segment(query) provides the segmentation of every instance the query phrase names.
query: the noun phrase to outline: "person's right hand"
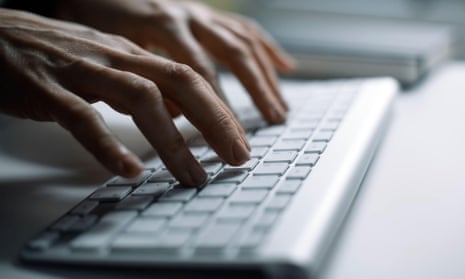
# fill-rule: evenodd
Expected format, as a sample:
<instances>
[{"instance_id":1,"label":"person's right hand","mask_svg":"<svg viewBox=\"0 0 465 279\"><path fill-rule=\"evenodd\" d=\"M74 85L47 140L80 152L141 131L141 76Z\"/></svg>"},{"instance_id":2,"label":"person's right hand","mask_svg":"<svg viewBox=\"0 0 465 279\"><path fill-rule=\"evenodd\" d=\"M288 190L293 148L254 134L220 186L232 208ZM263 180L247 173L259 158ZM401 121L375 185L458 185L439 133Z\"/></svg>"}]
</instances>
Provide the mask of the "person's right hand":
<instances>
[{"instance_id":1,"label":"person's right hand","mask_svg":"<svg viewBox=\"0 0 465 279\"><path fill-rule=\"evenodd\" d=\"M172 120L167 104L174 104L196 126L219 156L228 163L235 165L241 164L249 158L249 147L243 130L231 112L217 96L206 81L189 67L152 54L121 37L107 34L79 25L43 18L29 13L0 9L0 57L1 61L0 78L0 110L14 116L43 121L55 121L66 129L107 168L114 173L127 177L133 177L142 171L143 166L139 159L125 147L110 131L99 114L89 103L103 101L119 112L131 115L135 123L156 150L167 167L182 184L192 186L202 184L206 179L205 172L189 150Z\"/></svg>"}]
</instances>

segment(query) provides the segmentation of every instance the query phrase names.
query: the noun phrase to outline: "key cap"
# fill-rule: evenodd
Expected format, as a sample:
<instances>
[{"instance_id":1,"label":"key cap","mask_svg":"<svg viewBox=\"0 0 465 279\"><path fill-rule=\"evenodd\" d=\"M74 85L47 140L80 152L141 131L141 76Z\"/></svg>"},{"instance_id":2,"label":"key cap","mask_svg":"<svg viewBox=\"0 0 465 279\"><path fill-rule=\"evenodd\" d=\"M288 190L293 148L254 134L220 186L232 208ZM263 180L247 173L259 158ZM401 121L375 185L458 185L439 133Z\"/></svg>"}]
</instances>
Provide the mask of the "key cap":
<instances>
[{"instance_id":1,"label":"key cap","mask_svg":"<svg viewBox=\"0 0 465 279\"><path fill-rule=\"evenodd\" d=\"M89 230L76 237L75 239L71 241L70 245L72 249L81 250L94 250L98 249L103 248L107 245L112 237L122 228L129 223L132 219L136 217L137 213L134 211L122 211L118 212L112 212L107 214L103 216L97 224L96 224Z\"/></svg>"},{"instance_id":2,"label":"key cap","mask_svg":"<svg viewBox=\"0 0 465 279\"><path fill-rule=\"evenodd\" d=\"M273 150L279 151L280 150L293 150L297 151L301 149L302 149L305 144L305 141L303 140L281 140L281 141L277 143L273 146Z\"/></svg>"},{"instance_id":3,"label":"key cap","mask_svg":"<svg viewBox=\"0 0 465 279\"><path fill-rule=\"evenodd\" d=\"M257 131L255 135L258 136L279 136L285 131L286 127L285 125L278 125L274 126L271 126L262 128Z\"/></svg>"},{"instance_id":4,"label":"key cap","mask_svg":"<svg viewBox=\"0 0 465 279\"><path fill-rule=\"evenodd\" d=\"M185 214L179 215L170 223L170 227L174 228L185 229L197 229L201 227L207 220L210 215L211 214L201 214L195 213L197 214Z\"/></svg>"},{"instance_id":5,"label":"key cap","mask_svg":"<svg viewBox=\"0 0 465 279\"><path fill-rule=\"evenodd\" d=\"M170 190L160 197L159 201L171 201L186 202L190 200L196 195L197 191L197 189L193 188L186 188L181 186L177 186Z\"/></svg>"},{"instance_id":6,"label":"key cap","mask_svg":"<svg viewBox=\"0 0 465 279\"><path fill-rule=\"evenodd\" d=\"M337 121L332 121L330 122L326 122L321 124L320 129L322 131L332 131L332 132L336 131L339 125L339 122Z\"/></svg>"},{"instance_id":7,"label":"key cap","mask_svg":"<svg viewBox=\"0 0 465 279\"><path fill-rule=\"evenodd\" d=\"M210 149L209 149L207 153L206 153L200 158L200 162L204 163L213 162L222 162L222 160L217 154L214 150Z\"/></svg>"},{"instance_id":8,"label":"key cap","mask_svg":"<svg viewBox=\"0 0 465 279\"><path fill-rule=\"evenodd\" d=\"M266 229L270 228L275 222L279 216L279 214L275 211L266 211L261 214L261 215L257 220L257 221L254 226L255 228Z\"/></svg>"},{"instance_id":9,"label":"key cap","mask_svg":"<svg viewBox=\"0 0 465 279\"><path fill-rule=\"evenodd\" d=\"M252 214L256 208L256 206L255 205L243 204L237 205L232 204L223 208L220 212L217 217L219 221L238 220L243 220L249 218Z\"/></svg>"},{"instance_id":10,"label":"key cap","mask_svg":"<svg viewBox=\"0 0 465 279\"><path fill-rule=\"evenodd\" d=\"M185 207L185 211L188 212L212 212L219 208L219 206L223 203L224 199L222 198L198 198L194 200L193 200Z\"/></svg>"},{"instance_id":11,"label":"key cap","mask_svg":"<svg viewBox=\"0 0 465 279\"><path fill-rule=\"evenodd\" d=\"M267 152L269 148L265 147L254 147L251 149L250 156L253 158L260 158L264 157Z\"/></svg>"},{"instance_id":12,"label":"key cap","mask_svg":"<svg viewBox=\"0 0 465 279\"><path fill-rule=\"evenodd\" d=\"M241 190L243 189L240 190L235 192L231 198L231 203L238 204L257 204L263 201L267 194L268 194L268 190L256 189Z\"/></svg>"},{"instance_id":13,"label":"key cap","mask_svg":"<svg viewBox=\"0 0 465 279\"><path fill-rule=\"evenodd\" d=\"M329 142L331 139L333 135L333 132L329 131L320 131L316 133L313 138L313 142Z\"/></svg>"},{"instance_id":14,"label":"key cap","mask_svg":"<svg viewBox=\"0 0 465 279\"><path fill-rule=\"evenodd\" d=\"M226 197L230 195L236 188L237 187L235 183L226 183L224 184L210 184L205 187L201 191L199 194L200 197Z\"/></svg>"},{"instance_id":15,"label":"key cap","mask_svg":"<svg viewBox=\"0 0 465 279\"><path fill-rule=\"evenodd\" d=\"M73 224L79 220L79 216L73 215L66 215L56 222L51 228L51 229L55 230L64 231L68 231L69 229Z\"/></svg>"},{"instance_id":16,"label":"key cap","mask_svg":"<svg viewBox=\"0 0 465 279\"><path fill-rule=\"evenodd\" d=\"M223 172L217 175L217 177L213 180L212 184L225 183L237 183L237 184L241 182L248 176L248 172L246 171L229 171L227 172Z\"/></svg>"},{"instance_id":17,"label":"key cap","mask_svg":"<svg viewBox=\"0 0 465 279\"><path fill-rule=\"evenodd\" d=\"M117 177L106 185L110 186L128 186L135 187L141 184L151 175L152 171L150 170L144 170L139 176L132 178Z\"/></svg>"},{"instance_id":18,"label":"key cap","mask_svg":"<svg viewBox=\"0 0 465 279\"><path fill-rule=\"evenodd\" d=\"M136 210L141 211L148 207L153 200L154 199L150 196L129 196L120 202L116 205L115 209L122 210Z\"/></svg>"},{"instance_id":19,"label":"key cap","mask_svg":"<svg viewBox=\"0 0 465 279\"><path fill-rule=\"evenodd\" d=\"M326 143L324 142L311 142L306 148L304 152L307 153L314 153L321 154L326 148Z\"/></svg>"},{"instance_id":20,"label":"key cap","mask_svg":"<svg viewBox=\"0 0 465 279\"><path fill-rule=\"evenodd\" d=\"M170 183L166 182L149 182L133 190L135 191L131 194L136 196L139 195L143 195L152 196L156 198L160 196L167 191L170 187Z\"/></svg>"},{"instance_id":21,"label":"key cap","mask_svg":"<svg viewBox=\"0 0 465 279\"><path fill-rule=\"evenodd\" d=\"M196 252L216 252L223 249L229 242L233 237L240 227L240 223L219 223L211 226L200 235L195 242Z\"/></svg>"},{"instance_id":22,"label":"key cap","mask_svg":"<svg viewBox=\"0 0 465 279\"><path fill-rule=\"evenodd\" d=\"M73 214L87 215L88 214L97 207L99 203L96 201L89 200L85 200L75 207L71 212Z\"/></svg>"},{"instance_id":23,"label":"key cap","mask_svg":"<svg viewBox=\"0 0 465 279\"><path fill-rule=\"evenodd\" d=\"M273 145L277 138L278 137L273 136L261 137L256 136L249 140L249 144L253 147L261 147L265 146L265 147Z\"/></svg>"},{"instance_id":24,"label":"key cap","mask_svg":"<svg viewBox=\"0 0 465 279\"><path fill-rule=\"evenodd\" d=\"M296 166L289 171L286 177L286 179L305 179L311 171L311 167L303 166Z\"/></svg>"},{"instance_id":25,"label":"key cap","mask_svg":"<svg viewBox=\"0 0 465 279\"><path fill-rule=\"evenodd\" d=\"M270 153L264 158L264 162L283 162L290 163L294 161L298 153L299 152L293 151L274 151Z\"/></svg>"},{"instance_id":26,"label":"key cap","mask_svg":"<svg viewBox=\"0 0 465 279\"><path fill-rule=\"evenodd\" d=\"M218 162L203 162L202 165L205 170L207 174L212 175L210 176L214 175L222 168L223 164L224 163Z\"/></svg>"},{"instance_id":27,"label":"key cap","mask_svg":"<svg viewBox=\"0 0 465 279\"><path fill-rule=\"evenodd\" d=\"M288 163L264 163L260 165L255 169L255 175L281 175L285 173L288 167Z\"/></svg>"},{"instance_id":28,"label":"key cap","mask_svg":"<svg viewBox=\"0 0 465 279\"><path fill-rule=\"evenodd\" d=\"M224 170L228 171L235 170L245 170L250 171L254 169L257 165L259 161L258 159L250 159L250 160L239 166L235 166L227 165L225 166Z\"/></svg>"},{"instance_id":29,"label":"key cap","mask_svg":"<svg viewBox=\"0 0 465 279\"><path fill-rule=\"evenodd\" d=\"M242 253L243 252L251 252L251 250L255 248L261 244L266 236L266 232L258 230L254 230L249 233L244 235L240 241L239 243L239 247Z\"/></svg>"},{"instance_id":30,"label":"key cap","mask_svg":"<svg viewBox=\"0 0 465 279\"><path fill-rule=\"evenodd\" d=\"M192 146L208 146L208 144L205 140L202 135L199 135L195 137L189 141L189 145Z\"/></svg>"},{"instance_id":31,"label":"key cap","mask_svg":"<svg viewBox=\"0 0 465 279\"><path fill-rule=\"evenodd\" d=\"M264 176L258 175L253 175L255 176L251 176L241 185L243 189L250 188L262 188L269 189L274 187L278 181L280 176L276 175L268 175Z\"/></svg>"},{"instance_id":32,"label":"key cap","mask_svg":"<svg viewBox=\"0 0 465 279\"><path fill-rule=\"evenodd\" d=\"M128 233L124 233L117 236L111 244L112 252L116 252L139 251L149 251L153 250L156 251L159 242L158 235L152 234Z\"/></svg>"},{"instance_id":33,"label":"key cap","mask_svg":"<svg viewBox=\"0 0 465 279\"><path fill-rule=\"evenodd\" d=\"M202 157L208 150L208 147L206 146L194 146L189 148L194 157L198 159Z\"/></svg>"},{"instance_id":34,"label":"key cap","mask_svg":"<svg viewBox=\"0 0 465 279\"><path fill-rule=\"evenodd\" d=\"M312 134L312 130L290 130L283 135L283 139L286 140L300 140L304 139L305 140L309 138Z\"/></svg>"},{"instance_id":35,"label":"key cap","mask_svg":"<svg viewBox=\"0 0 465 279\"><path fill-rule=\"evenodd\" d=\"M124 187L121 186L117 187L109 187L101 188L95 191L90 197L91 200L110 201L120 201L130 193L132 189L131 187Z\"/></svg>"},{"instance_id":36,"label":"key cap","mask_svg":"<svg viewBox=\"0 0 465 279\"><path fill-rule=\"evenodd\" d=\"M59 233L55 232L48 231L43 233L36 237L28 243L28 247L35 250L43 250L48 248L52 246L55 241L59 239Z\"/></svg>"},{"instance_id":37,"label":"key cap","mask_svg":"<svg viewBox=\"0 0 465 279\"><path fill-rule=\"evenodd\" d=\"M178 202L157 202L148 207L148 208L141 214L145 216L166 217L171 217L173 216L182 208L183 204Z\"/></svg>"},{"instance_id":38,"label":"key cap","mask_svg":"<svg viewBox=\"0 0 465 279\"><path fill-rule=\"evenodd\" d=\"M277 193L289 194L293 194L297 192L302 183L302 180L292 179L294 180L283 180L283 181L277 188Z\"/></svg>"},{"instance_id":39,"label":"key cap","mask_svg":"<svg viewBox=\"0 0 465 279\"><path fill-rule=\"evenodd\" d=\"M141 218L136 218L128 227L125 231L132 233L145 233L156 234L162 231L167 222L167 218L157 218L143 217L139 217Z\"/></svg>"},{"instance_id":40,"label":"key cap","mask_svg":"<svg viewBox=\"0 0 465 279\"><path fill-rule=\"evenodd\" d=\"M187 241L191 236L191 235L190 231L182 230L174 229L176 230L169 230L162 234L157 244L157 248L165 250L169 252L170 251L175 251L180 249Z\"/></svg>"},{"instance_id":41,"label":"key cap","mask_svg":"<svg viewBox=\"0 0 465 279\"><path fill-rule=\"evenodd\" d=\"M317 162L319 158L319 155L315 153L303 153L299 158L296 163L296 165L303 165L314 166Z\"/></svg>"},{"instance_id":42,"label":"key cap","mask_svg":"<svg viewBox=\"0 0 465 279\"><path fill-rule=\"evenodd\" d=\"M147 180L150 182L166 182L171 183L175 181L176 180L172 174L166 169L162 169L157 171Z\"/></svg>"},{"instance_id":43,"label":"key cap","mask_svg":"<svg viewBox=\"0 0 465 279\"><path fill-rule=\"evenodd\" d=\"M276 195L271 198L266 206L266 209L269 210L283 210L287 205L290 201L292 196L291 195L287 195L279 194L281 195Z\"/></svg>"},{"instance_id":44,"label":"key cap","mask_svg":"<svg viewBox=\"0 0 465 279\"><path fill-rule=\"evenodd\" d=\"M86 215L81 217L68 228L68 231L73 232L79 232L88 230L89 228L97 222L98 218L96 215Z\"/></svg>"}]
</instances>

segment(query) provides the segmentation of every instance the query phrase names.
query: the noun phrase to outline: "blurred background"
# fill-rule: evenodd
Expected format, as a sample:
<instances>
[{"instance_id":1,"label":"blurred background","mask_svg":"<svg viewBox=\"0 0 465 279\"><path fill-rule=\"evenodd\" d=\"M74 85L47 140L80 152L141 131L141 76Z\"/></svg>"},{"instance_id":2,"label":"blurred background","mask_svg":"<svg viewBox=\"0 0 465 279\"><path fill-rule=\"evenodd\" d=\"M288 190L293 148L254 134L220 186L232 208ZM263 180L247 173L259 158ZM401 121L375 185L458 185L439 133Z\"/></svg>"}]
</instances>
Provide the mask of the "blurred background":
<instances>
[{"instance_id":1,"label":"blurred background","mask_svg":"<svg viewBox=\"0 0 465 279\"><path fill-rule=\"evenodd\" d=\"M203 0L210 5L246 14L260 22L298 61L298 75L313 78L389 75L395 77L405 84L412 84L426 74L431 69L446 59L465 59L465 0L288 0Z\"/></svg>"}]
</instances>

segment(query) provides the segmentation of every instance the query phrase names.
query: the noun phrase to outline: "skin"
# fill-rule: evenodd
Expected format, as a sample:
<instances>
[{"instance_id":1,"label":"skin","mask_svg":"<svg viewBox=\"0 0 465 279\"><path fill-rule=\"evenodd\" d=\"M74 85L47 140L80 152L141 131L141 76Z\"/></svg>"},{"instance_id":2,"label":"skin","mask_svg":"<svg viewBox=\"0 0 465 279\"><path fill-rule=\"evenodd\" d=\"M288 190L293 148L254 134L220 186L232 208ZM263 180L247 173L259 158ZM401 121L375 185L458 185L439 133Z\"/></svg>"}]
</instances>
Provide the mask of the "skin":
<instances>
[{"instance_id":1,"label":"skin","mask_svg":"<svg viewBox=\"0 0 465 279\"><path fill-rule=\"evenodd\" d=\"M285 57L254 24L235 16L215 12L201 5L175 1L78 0L57 7L59 17L89 25L104 31L120 35L111 35L83 25L45 18L28 13L0 9L0 52L1 66L0 111L14 116L41 121L55 121L70 132L79 142L113 173L126 177L134 177L142 171L144 165L110 131L99 114L90 104L99 101L105 102L118 111L132 116L135 123L155 149L171 173L185 186L201 185L207 178L206 173L190 152L172 120L172 116L181 113L202 133L207 141L223 160L236 166L249 159L249 147L243 130L231 111L221 99L222 95L210 56L226 66L240 79L267 120L273 124L285 121L286 106L279 93L275 69L290 70L291 64ZM146 51L152 49L162 50L177 62Z\"/></svg>"}]
</instances>

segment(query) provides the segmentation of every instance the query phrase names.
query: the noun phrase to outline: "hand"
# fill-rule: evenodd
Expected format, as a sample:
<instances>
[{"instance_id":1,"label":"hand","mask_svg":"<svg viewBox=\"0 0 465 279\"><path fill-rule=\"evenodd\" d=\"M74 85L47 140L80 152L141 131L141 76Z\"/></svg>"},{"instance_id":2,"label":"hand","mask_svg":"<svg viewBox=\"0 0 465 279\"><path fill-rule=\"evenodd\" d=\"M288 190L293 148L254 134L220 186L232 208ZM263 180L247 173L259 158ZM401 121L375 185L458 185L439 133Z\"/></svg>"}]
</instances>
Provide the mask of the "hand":
<instances>
[{"instance_id":1,"label":"hand","mask_svg":"<svg viewBox=\"0 0 465 279\"><path fill-rule=\"evenodd\" d=\"M190 152L173 122L165 103L174 104L201 132L207 141L225 161L235 165L243 163L249 156L245 134L231 112L215 94L209 83L189 67L152 54L121 37L102 33L80 25L51 20L27 13L4 9L0 9L0 79L0 111L16 116L42 121L56 121L67 130L108 169L117 174L128 177L134 176L142 171L143 166L139 159L125 147L110 131L101 117L89 103L103 101L119 112L131 115L137 126L157 151L167 167L184 185L198 185L206 181L206 174Z\"/></svg>"},{"instance_id":2,"label":"hand","mask_svg":"<svg viewBox=\"0 0 465 279\"><path fill-rule=\"evenodd\" d=\"M235 74L251 95L254 102L266 120L272 123L281 123L285 121L287 106L281 95L275 68L284 71L292 70L292 62L265 34L256 24L240 16L224 12L215 11L201 4L190 1L162 0L68 0L60 2L59 9L62 18L86 24L107 32L121 35L130 39L146 49L154 49L164 52L178 62L188 64L208 81L219 96L225 99L218 84L216 73L209 54Z\"/></svg>"}]
</instances>

